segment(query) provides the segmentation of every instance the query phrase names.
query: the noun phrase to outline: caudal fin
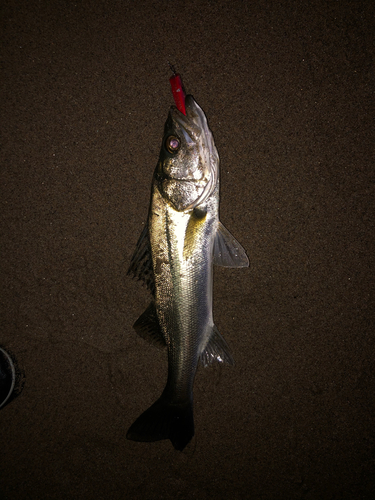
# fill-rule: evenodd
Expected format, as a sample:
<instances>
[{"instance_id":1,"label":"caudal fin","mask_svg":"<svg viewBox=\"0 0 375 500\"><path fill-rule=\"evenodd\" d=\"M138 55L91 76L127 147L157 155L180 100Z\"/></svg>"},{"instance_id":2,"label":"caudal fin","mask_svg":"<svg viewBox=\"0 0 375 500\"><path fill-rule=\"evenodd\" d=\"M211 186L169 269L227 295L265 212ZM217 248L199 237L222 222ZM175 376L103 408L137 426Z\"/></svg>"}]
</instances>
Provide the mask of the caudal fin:
<instances>
[{"instance_id":1,"label":"caudal fin","mask_svg":"<svg viewBox=\"0 0 375 500\"><path fill-rule=\"evenodd\" d=\"M191 402L185 405L172 404L162 396L135 421L129 429L126 437L131 440L145 442L150 442L167 439L170 439L175 449L182 451L191 440L194 435L194 427L193 410Z\"/></svg>"}]
</instances>

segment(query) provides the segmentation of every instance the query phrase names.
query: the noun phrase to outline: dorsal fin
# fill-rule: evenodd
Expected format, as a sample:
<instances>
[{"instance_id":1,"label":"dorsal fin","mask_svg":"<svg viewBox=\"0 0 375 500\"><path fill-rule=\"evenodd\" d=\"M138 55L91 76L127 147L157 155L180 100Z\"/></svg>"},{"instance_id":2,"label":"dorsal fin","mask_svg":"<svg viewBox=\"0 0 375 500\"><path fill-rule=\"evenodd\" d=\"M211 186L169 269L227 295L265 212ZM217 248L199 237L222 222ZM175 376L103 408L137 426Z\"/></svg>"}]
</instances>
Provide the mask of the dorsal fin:
<instances>
[{"instance_id":1,"label":"dorsal fin","mask_svg":"<svg viewBox=\"0 0 375 500\"><path fill-rule=\"evenodd\" d=\"M150 304L144 312L138 319L133 326L138 335L153 345L160 347L165 347L166 343L160 327L156 312L155 303L151 302Z\"/></svg>"},{"instance_id":2,"label":"dorsal fin","mask_svg":"<svg viewBox=\"0 0 375 500\"><path fill-rule=\"evenodd\" d=\"M151 252L151 247L149 237L148 225L147 222L138 240L135 251L132 257L130 265L127 274L132 276L144 282L153 295L154 294L155 288L153 272Z\"/></svg>"}]
</instances>

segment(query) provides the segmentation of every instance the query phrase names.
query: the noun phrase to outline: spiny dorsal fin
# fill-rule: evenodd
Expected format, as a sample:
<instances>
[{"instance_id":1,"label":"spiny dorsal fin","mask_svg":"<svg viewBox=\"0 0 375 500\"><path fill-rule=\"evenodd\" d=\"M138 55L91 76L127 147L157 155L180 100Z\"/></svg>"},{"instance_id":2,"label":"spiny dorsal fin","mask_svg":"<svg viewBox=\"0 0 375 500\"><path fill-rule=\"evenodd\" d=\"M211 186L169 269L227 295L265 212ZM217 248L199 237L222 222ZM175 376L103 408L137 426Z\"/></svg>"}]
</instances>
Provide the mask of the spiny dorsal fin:
<instances>
[{"instance_id":1,"label":"spiny dorsal fin","mask_svg":"<svg viewBox=\"0 0 375 500\"><path fill-rule=\"evenodd\" d=\"M203 366L206 367L215 361L221 363L226 363L230 365L234 365L234 361L230 353L229 348L226 342L219 332L215 324L212 329L212 333L206 347L200 355L200 359Z\"/></svg>"},{"instance_id":2,"label":"spiny dorsal fin","mask_svg":"<svg viewBox=\"0 0 375 500\"><path fill-rule=\"evenodd\" d=\"M213 261L215 265L234 268L247 267L249 266L249 261L244 249L241 245L225 227L221 222L219 222L214 241L214 257Z\"/></svg>"},{"instance_id":3,"label":"spiny dorsal fin","mask_svg":"<svg viewBox=\"0 0 375 500\"><path fill-rule=\"evenodd\" d=\"M153 272L150 241L149 238L148 225L147 222L138 240L135 251L132 257L130 265L127 274L132 276L144 282L153 295L154 294L155 288Z\"/></svg>"},{"instance_id":4,"label":"spiny dorsal fin","mask_svg":"<svg viewBox=\"0 0 375 500\"><path fill-rule=\"evenodd\" d=\"M144 312L138 319L133 326L138 335L153 345L157 347L165 347L166 343L161 330L157 316L156 312L155 303L151 302L150 304Z\"/></svg>"}]
</instances>

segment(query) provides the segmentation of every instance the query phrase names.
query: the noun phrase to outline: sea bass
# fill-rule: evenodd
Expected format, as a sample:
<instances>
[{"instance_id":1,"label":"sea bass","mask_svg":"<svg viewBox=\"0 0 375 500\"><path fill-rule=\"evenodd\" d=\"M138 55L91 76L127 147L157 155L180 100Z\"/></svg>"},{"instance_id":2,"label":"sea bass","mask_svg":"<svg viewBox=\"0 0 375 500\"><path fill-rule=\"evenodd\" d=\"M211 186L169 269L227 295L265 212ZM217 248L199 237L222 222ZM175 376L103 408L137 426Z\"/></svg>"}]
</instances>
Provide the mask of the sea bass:
<instances>
[{"instance_id":1,"label":"sea bass","mask_svg":"<svg viewBox=\"0 0 375 500\"><path fill-rule=\"evenodd\" d=\"M139 335L156 345L166 346L168 354L168 376L165 388L160 398L133 423L127 434L128 439L147 442L169 439L177 450L183 450L194 435L193 402L193 384L199 359L204 367L214 362L233 364L233 360L225 341L214 324L212 308L213 292L213 264L228 267L247 267L249 262L244 249L221 223L219 219L219 157L205 114L190 94L185 99L186 115L172 105L166 122L159 159L153 176L151 200L147 223L138 241L128 273L145 282L153 296L152 302L133 326Z\"/></svg>"}]
</instances>

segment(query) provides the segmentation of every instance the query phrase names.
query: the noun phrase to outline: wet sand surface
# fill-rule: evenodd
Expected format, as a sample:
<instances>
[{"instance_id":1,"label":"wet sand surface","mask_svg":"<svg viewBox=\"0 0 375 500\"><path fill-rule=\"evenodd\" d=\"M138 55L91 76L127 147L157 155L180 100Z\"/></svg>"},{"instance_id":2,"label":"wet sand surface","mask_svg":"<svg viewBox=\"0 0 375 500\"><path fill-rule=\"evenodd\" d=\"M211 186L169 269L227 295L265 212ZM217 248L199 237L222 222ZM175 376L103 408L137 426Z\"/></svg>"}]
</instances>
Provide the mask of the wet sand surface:
<instances>
[{"instance_id":1,"label":"wet sand surface","mask_svg":"<svg viewBox=\"0 0 375 500\"><path fill-rule=\"evenodd\" d=\"M369 1L316 2L223 2L2 1L2 36L1 121L1 317L0 345L13 354L25 375L24 391L0 411L0 496L1 500L88 499L332 499L351 500L375 498L374 223L374 3ZM151 301L147 289L125 274L147 215L152 175L158 157L165 119L173 99L170 89L168 60L175 64L185 84L207 115L221 159L221 220L248 251L250 269L215 269L214 312L216 324L230 346L236 365L198 370L195 382L195 437L182 453L174 450L170 442L138 443L125 440L128 427L162 393L167 373L166 355L137 337L131 326Z\"/></svg>"}]
</instances>

